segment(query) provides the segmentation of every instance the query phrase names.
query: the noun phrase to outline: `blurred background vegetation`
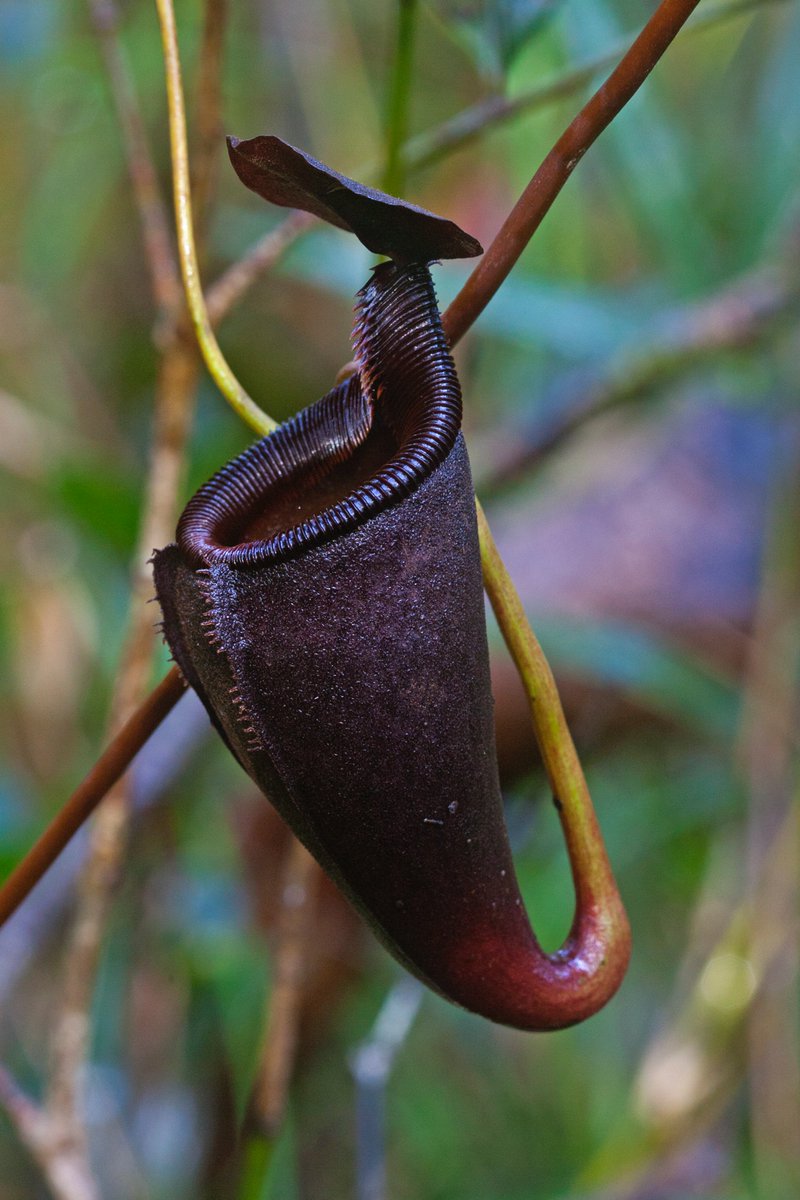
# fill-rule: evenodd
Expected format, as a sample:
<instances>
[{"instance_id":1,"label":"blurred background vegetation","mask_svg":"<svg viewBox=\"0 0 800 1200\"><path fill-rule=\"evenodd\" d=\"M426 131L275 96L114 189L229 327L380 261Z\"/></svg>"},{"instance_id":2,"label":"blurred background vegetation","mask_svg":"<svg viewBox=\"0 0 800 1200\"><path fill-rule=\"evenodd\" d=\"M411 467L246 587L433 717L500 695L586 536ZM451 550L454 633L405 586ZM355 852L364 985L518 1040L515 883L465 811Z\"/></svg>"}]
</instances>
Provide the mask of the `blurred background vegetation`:
<instances>
[{"instance_id":1,"label":"blurred background vegetation","mask_svg":"<svg viewBox=\"0 0 800 1200\"><path fill-rule=\"evenodd\" d=\"M311 937L285 930L293 869L285 834L187 698L138 760L133 779L134 818L93 989L84 1114L92 1169L102 1197L451 1200L682 1200L697 1196L786 1200L800 1189L800 1080L797 991L798 382L800 226L800 12L793 0L704 4L643 89L582 163L507 284L457 351L476 486L561 685L634 931L630 976L607 1009L581 1028L538 1037L500 1029L410 987L333 891L301 865ZM0 597L0 663L5 701L0 772L0 871L10 870L101 747L124 645L165 325L154 304L122 135L103 54L118 33L164 192L170 176L162 62L154 5L5 0L0 7ZM452 217L487 244L536 166L599 77L593 66L643 23L643 6L624 0L405 0L412 69L398 84L411 150L392 167L409 198ZM363 0L227 0L221 89L224 130L244 137L274 131L351 176L381 178L398 44L398 4ZM340 232L316 227L295 241L225 318L220 341L246 388L272 415L283 419L327 390L348 353L352 295L368 274L369 256ZM67 933L88 841L82 837L0 937L0 1057L31 1097L42 1098L61 1014ZM546 948L556 948L570 926L571 892L564 854L513 673L493 634L500 761L523 893ZM302 953L291 1001L299 1027L289 1104L268 1172L254 1164L259 1140L238 1132L263 1051L277 952L287 938ZM211 281L284 217L241 189L213 137L216 189L207 224L204 276ZM180 501L251 439L202 376L180 486ZM0 1198L18 1200L53 1194L13 1122L0 1116ZM204 20L202 0L179 0L177 11L191 113ZM441 127L468 108L470 140L449 148ZM456 263L435 272L443 302L454 294L467 271ZM154 679L167 661L153 634Z\"/></svg>"}]
</instances>

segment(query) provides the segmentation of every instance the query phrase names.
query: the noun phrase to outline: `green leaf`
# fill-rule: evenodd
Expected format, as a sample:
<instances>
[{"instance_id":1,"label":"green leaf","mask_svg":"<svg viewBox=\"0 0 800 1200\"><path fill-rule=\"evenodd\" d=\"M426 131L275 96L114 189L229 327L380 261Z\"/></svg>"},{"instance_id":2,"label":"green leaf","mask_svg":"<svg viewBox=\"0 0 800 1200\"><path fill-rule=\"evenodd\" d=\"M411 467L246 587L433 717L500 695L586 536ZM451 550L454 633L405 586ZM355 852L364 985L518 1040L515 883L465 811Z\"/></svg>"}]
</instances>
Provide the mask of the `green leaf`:
<instances>
[{"instance_id":1,"label":"green leaf","mask_svg":"<svg viewBox=\"0 0 800 1200\"><path fill-rule=\"evenodd\" d=\"M137 481L123 475L118 466L106 468L96 460L67 464L59 471L54 471L51 485L54 491L54 502L60 505L62 512L77 521L88 535L108 545L120 554L129 555L134 547L138 527L140 498Z\"/></svg>"},{"instance_id":2,"label":"green leaf","mask_svg":"<svg viewBox=\"0 0 800 1200\"><path fill-rule=\"evenodd\" d=\"M290 1117L286 1120L276 1143L258 1135L252 1137L245 1148L243 1172L238 1194L238 1200L297 1200L297 1184L295 1168L295 1141L293 1125Z\"/></svg>"},{"instance_id":3,"label":"green leaf","mask_svg":"<svg viewBox=\"0 0 800 1200\"><path fill-rule=\"evenodd\" d=\"M558 7L559 0L446 0L437 9L456 39L472 57L483 74L496 79L502 79L519 53Z\"/></svg>"}]
</instances>

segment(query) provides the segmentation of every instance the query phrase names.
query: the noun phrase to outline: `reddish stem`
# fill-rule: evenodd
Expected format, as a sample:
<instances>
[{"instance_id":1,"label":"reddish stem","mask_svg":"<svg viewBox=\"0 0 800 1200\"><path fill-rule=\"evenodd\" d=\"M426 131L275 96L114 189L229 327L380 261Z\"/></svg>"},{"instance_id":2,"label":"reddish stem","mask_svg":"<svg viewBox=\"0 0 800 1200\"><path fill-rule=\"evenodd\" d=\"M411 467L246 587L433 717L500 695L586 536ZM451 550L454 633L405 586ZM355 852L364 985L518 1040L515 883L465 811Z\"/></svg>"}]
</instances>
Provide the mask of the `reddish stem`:
<instances>
[{"instance_id":1,"label":"reddish stem","mask_svg":"<svg viewBox=\"0 0 800 1200\"><path fill-rule=\"evenodd\" d=\"M582 156L636 92L698 4L700 0L663 0L616 68L573 120L543 161L479 263L443 316L443 323L451 345L459 341L490 301L510 272Z\"/></svg>"},{"instance_id":2,"label":"reddish stem","mask_svg":"<svg viewBox=\"0 0 800 1200\"><path fill-rule=\"evenodd\" d=\"M128 767L137 753L184 693L186 685L177 668L173 668L122 727L81 783L22 861L11 874L0 889L0 927L5 923L66 846L69 841Z\"/></svg>"}]
</instances>

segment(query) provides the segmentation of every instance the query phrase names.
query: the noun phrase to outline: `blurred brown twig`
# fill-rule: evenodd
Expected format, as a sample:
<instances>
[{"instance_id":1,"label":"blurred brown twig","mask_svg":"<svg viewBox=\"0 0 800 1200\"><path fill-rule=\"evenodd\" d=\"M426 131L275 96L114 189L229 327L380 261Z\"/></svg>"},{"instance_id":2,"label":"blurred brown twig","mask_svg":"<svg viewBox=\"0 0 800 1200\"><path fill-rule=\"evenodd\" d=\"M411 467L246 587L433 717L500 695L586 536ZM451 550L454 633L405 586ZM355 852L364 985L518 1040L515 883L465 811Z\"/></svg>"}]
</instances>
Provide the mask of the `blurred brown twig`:
<instances>
[{"instance_id":1,"label":"blurred brown twig","mask_svg":"<svg viewBox=\"0 0 800 1200\"><path fill-rule=\"evenodd\" d=\"M743 685L743 713L738 752L749 791L747 878L738 884L739 898L720 897L710 870L706 900L714 900L716 935L709 938L702 957L695 955L698 938L708 939L707 920L699 920L687 946L686 960L692 962L693 983L682 978L676 991L683 998L673 1017L654 1034L641 1056L633 1093L639 1128L634 1134L627 1117L579 1178L579 1184L607 1174L614 1181L591 1193L593 1200L632 1200L649 1195L667 1163L699 1143L722 1117L745 1080L749 1090L754 1166L763 1195L793 1195L800 1161L800 1053L796 1029L798 893L800 771L795 725L800 702L797 666L800 662L800 540L797 535L797 448L784 465L783 482L773 495L758 612L751 640L750 668ZM749 1035L742 1053L742 1033Z\"/></svg>"},{"instance_id":2,"label":"blurred brown twig","mask_svg":"<svg viewBox=\"0 0 800 1200\"><path fill-rule=\"evenodd\" d=\"M573 95L589 84L596 75L616 63L630 44L629 35L607 52L586 64L563 72L554 79L513 98L493 96L465 109L439 125L405 142L399 153L405 172L412 173L439 162L500 124ZM298 211L293 213L259 239L207 289L207 308L213 325L220 323L264 273L269 270L293 243L318 224L317 218ZM692 21L685 32L701 32L745 12L786 0L725 0ZM376 164L368 164L354 171L358 178L368 179L378 176Z\"/></svg>"},{"instance_id":3,"label":"blurred brown twig","mask_svg":"<svg viewBox=\"0 0 800 1200\"><path fill-rule=\"evenodd\" d=\"M83 1154L76 1154L71 1146L62 1144L58 1125L50 1114L34 1103L21 1091L5 1068L0 1065L0 1101L13 1122L20 1139L44 1171L56 1200L99 1200L99 1193Z\"/></svg>"},{"instance_id":4,"label":"blurred brown twig","mask_svg":"<svg viewBox=\"0 0 800 1200\"><path fill-rule=\"evenodd\" d=\"M102 942L129 826L129 794L125 777L112 787L92 829L89 852L80 877L77 911L66 946L59 1013L53 1023L52 1060L44 1104L39 1114L40 1140L28 1141L55 1192L59 1184L54 1170L64 1156L81 1167L81 1179L92 1181L81 1102L91 1025L91 1004ZM111 702L110 730L119 731L140 709L150 676L153 642L151 613L147 605L152 587L147 561L154 547L169 540L177 516L184 452L199 375L197 351L184 339L174 339L162 349L155 391L153 433L138 544L134 558L128 635ZM122 132L127 164L141 223L154 300L158 311L173 311L182 301L179 273L139 105L119 39L118 13L112 0L89 0L89 12L103 51ZM213 113L219 102L219 68L204 64L199 71L201 86L199 105L204 114L204 145L199 170L211 173L213 157L208 148L211 128L221 122ZM208 0L208 24L215 31L203 41L204 54L217 56L222 52L223 10L216 0ZM211 189L201 177L198 182L206 203ZM62 1193L73 1200L95 1193L76 1191ZM50 1140L57 1139L58 1153L51 1152Z\"/></svg>"},{"instance_id":5,"label":"blurred brown twig","mask_svg":"<svg viewBox=\"0 0 800 1200\"><path fill-rule=\"evenodd\" d=\"M174 250L168 211L161 192L137 95L119 37L119 13L114 0L87 0L90 18L102 52L114 104L124 143L126 163L138 212L153 296L159 310L172 311L182 302L180 276Z\"/></svg>"},{"instance_id":6,"label":"blurred brown twig","mask_svg":"<svg viewBox=\"0 0 800 1200\"><path fill-rule=\"evenodd\" d=\"M743 350L764 340L800 305L800 286L796 272L794 239L792 235L781 265L757 268L700 302L695 302L666 316L650 341L633 351L625 350L589 379L580 376L551 420L530 431L530 426L486 435L485 457L489 465L485 485L495 490L519 481L595 417L643 398L677 380L702 363L714 360L721 352Z\"/></svg>"},{"instance_id":7,"label":"blurred brown twig","mask_svg":"<svg viewBox=\"0 0 800 1200\"><path fill-rule=\"evenodd\" d=\"M456 344L478 317L507 277L582 157L643 83L697 6L698 0L663 0L605 82L595 91L546 156L465 284L443 315L443 324L451 344Z\"/></svg>"},{"instance_id":8,"label":"blurred brown twig","mask_svg":"<svg viewBox=\"0 0 800 1200\"><path fill-rule=\"evenodd\" d=\"M152 619L147 603L153 588L147 563L153 548L169 540L177 516L184 452L199 375L198 355L187 343L177 340L163 350L158 369L154 403L154 425L138 544L134 559L128 635L112 698L110 728L119 729L136 711L149 681L152 657ZM105 927L129 828L130 804L126 777L114 786L94 825L88 857L80 879L77 912L67 946L60 1016L54 1024L52 1065L47 1096L47 1108L60 1114L67 1136L79 1144L86 1141L80 1114L82 1070L88 1054L91 1002ZM146 141L138 101L125 69L115 18L101 29L107 59L118 73L111 76L132 180L152 173L152 158ZM154 190L143 198L136 189L157 304L164 302L160 290L165 273L177 289L181 286L174 251L154 244L147 237L154 211L163 217L163 200ZM222 46L218 38L204 41L205 52L218 53ZM214 72L207 70L200 77L213 85ZM202 159L205 171L211 169L211 157L206 153ZM171 306L180 303L180 292L168 298ZM105 0L102 11L114 13L110 0ZM213 107L214 95L207 100L207 108Z\"/></svg>"},{"instance_id":9,"label":"blurred brown twig","mask_svg":"<svg viewBox=\"0 0 800 1200\"><path fill-rule=\"evenodd\" d=\"M589 85L596 76L614 65L630 45L630 36L621 39L610 49L587 62L558 74L552 79L536 85L515 96L492 95L462 110L436 127L412 138L402 147L402 158L408 171L422 170L436 164L449 155L470 145L490 131L531 111L560 101ZM787 0L725 0L701 11L692 19L685 32L699 33L737 16L747 14L773 3L785 3Z\"/></svg>"},{"instance_id":10,"label":"blurred brown twig","mask_svg":"<svg viewBox=\"0 0 800 1200\"><path fill-rule=\"evenodd\" d=\"M273 983L268 1003L265 1041L253 1101L253 1113L260 1131L271 1138L275 1138L283 1119L297 1047L306 976L308 951L320 871L318 864L302 844L293 836L285 858L273 954L274 968Z\"/></svg>"},{"instance_id":11,"label":"blurred brown twig","mask_svg":"<svg viewBox=\"0 0 800 1200\"><path fill-rule=\"evenodd\" d=\"M195 107L195 131L192 161L192 191L195 225L201 245L205 242L206 227L216 184L223 131L222 110L222 70L224 42L228 17L228 0L205 0L203 34L199 57Z\"/></svg>"}]
</instances>

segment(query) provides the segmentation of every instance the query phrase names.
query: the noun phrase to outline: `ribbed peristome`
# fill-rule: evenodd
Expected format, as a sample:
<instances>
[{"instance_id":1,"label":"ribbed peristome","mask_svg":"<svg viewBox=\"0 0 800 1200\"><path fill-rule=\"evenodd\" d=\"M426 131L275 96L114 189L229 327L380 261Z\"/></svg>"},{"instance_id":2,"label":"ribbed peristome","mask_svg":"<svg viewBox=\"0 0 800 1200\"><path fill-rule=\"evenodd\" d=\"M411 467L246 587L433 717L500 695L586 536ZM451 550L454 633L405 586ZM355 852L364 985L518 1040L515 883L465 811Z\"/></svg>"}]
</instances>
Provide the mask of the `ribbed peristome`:
<instances>
[{"instance_id":1,"label":"ribbed peristome","mask_svg":"<svg viewBox=\"0 0 800 1200\"><path fill-rule=\"evenodd\" d=\"M388 262L378 266L358 297L353 342L359 372L221 469L189 502L176 532L181 549L196 563L254 564L283 559L344 533L411 493L450 454L462 421L460 388L441 323L430 273L426 264L403 266Z\"/></svg>"}]
</instances>

